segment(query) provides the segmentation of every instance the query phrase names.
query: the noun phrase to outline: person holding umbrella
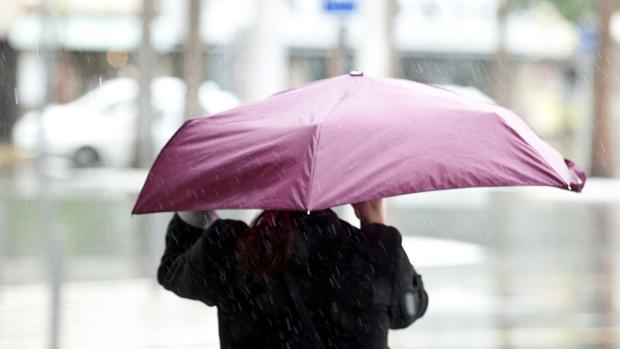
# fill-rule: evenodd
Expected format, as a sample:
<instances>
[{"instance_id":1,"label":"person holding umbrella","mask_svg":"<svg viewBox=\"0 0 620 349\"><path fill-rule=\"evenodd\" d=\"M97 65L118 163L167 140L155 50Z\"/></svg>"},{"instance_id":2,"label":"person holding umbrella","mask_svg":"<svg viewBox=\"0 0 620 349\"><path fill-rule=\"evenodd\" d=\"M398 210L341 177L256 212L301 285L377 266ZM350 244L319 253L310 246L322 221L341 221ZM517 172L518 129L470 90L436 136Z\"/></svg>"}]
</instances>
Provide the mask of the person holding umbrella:
<instances>
[{"instance_id":1,"label":"person holding umbrella","mask_svg":"<svg viewBox=\"0 0 620 349\"><path fill-rule=\"evenodd\" d=\"M387 348L388 329L405 328L425 314L428 304L428 296L420 276L414 269L401 245L401 234L393 227L385 225L381 199L351 205L361 223L361 230L342 220L330 209L311 212L275 210L265 210L248 226L240 220L219 219L215 211L195 212L176 212L168 226L165 249L157 275L160 285L181 297L197 300L211 306L217 306L221 348Z\"/></svg>"},{"instance_id":2,"label":"person holding umbrella","mask_svg":"<svg viewBox=\"0 0 620 349\"><path fill-rule=\"evenodd\" d=\"M133 208L132 213L176 212L168 228L165 252L157 275L160 283L178 295L218 307L222 348L386 348L388 328L403 328L424 315L429 300L419 275L415 272L401 246L401 236L396 228L384 225L381 198L420 192L473 187L546 186L581 193L588 177L580 167L543 141L519 114L495 104L477 101L444 89L401 79L366 77L361 71L354 71L350 74L317 81L211 116L188 120L173 136L155 159ZM258 209L265 210L248 226L242 221L217 219L214 209ZM339 219L330 208L352 203L361 224L360 230Z\"/></svg>"}]
</instances>

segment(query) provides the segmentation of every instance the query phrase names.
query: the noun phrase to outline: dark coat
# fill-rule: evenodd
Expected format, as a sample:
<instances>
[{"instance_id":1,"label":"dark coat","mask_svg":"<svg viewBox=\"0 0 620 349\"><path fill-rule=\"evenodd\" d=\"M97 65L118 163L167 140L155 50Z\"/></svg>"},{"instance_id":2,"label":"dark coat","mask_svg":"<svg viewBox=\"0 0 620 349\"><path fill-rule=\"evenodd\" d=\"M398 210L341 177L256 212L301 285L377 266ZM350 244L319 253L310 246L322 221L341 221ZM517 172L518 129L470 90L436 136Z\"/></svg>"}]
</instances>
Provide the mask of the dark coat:
<instances>
[{"instance_id":1,"label":"dark coat","mask_svg":"<svg viewBox=\"0 0 620 349\"><path fill-rule=\"evenodd\" d=\"M297 284L312 321L326 348L387 348L388 328L405 328L425 313L428 300L421 278L415 271L401 245L401 235L395 228L381 224L369 224L359 229L338 218L330 209L297 216L300 228L297 236L294 255L289 262L288 267ZM246 348L283 348L300 349L313 347L292 300L282 274L277 272L264 283L253 282L251 276L236 269L235 238L247 228L246 223L236 220L218 219L205 230L194 228L183 221L175 214L169 225L166 238L166 247L158 272L158 280L161 285L181 297L197 300L218 308L219 329L221 348L229 349Z\"/></svg>"}]
</instances>

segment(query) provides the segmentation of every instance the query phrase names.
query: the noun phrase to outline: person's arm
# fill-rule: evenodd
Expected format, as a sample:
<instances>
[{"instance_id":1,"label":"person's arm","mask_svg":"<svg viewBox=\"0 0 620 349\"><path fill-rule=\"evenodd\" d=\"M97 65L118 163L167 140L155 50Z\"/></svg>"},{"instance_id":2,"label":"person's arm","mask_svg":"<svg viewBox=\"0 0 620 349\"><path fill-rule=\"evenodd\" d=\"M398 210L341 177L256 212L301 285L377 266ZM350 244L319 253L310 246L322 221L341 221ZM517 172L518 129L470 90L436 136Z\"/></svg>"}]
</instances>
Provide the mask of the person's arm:
<instances>
[{"instance_id":1,"label":"person's arm","mask_svg":"<svg viewBox=\"0 0 620 349\"><path fill-rule=\"evenodd\" d=\"M388 296L389 300L388 309L390 320L390 328L395 329L405 328L425 314L428 304L428 296L424 288L421 276L417 273L411 264L406 253L402 247L402 237L399 231L394 227L388 226L381 222L373 221L362 226L361 232L372 242L372 246L376 246L377 255L388 260L388 269L381 271L386 274L392 275L391 286L391 295L388 290Z\"/></svg>"},{"instance_id":2,"label":"person's arm","mask_svg":"<svg viewBox=\"0 0 620 349\"><path fill-rule=\"evenodd\" d=\"M220 277L221 273L225 271L225 267L229 267L226 263L226 256L233 253L229 249L235 246L229 246L230 242L224 243L225 235L243 228L243 222L228 220L214 220L206 229L195 227L182 220L181 215L177 213L173 217L168 226L166 237L166 245L157 274L158 282L165 288L184 298L199 300L211 305L215 304L219 292L222 288Z\"/></svg>"},{"instance_id":3,"label":"person's arm","mask_svg":"<svg viewBox=\"0 0 620 349\"><path fill-rule=\"evenodd\" d=\"M197 300L204 299L204 277L197 262L200 251L201 244L197 243L205 230L192 226L188 224L176 213L171 220L168 226L165 241L165 250L160 263L157 273L157 278L160 285L181 297Z\"/></svg>"},{"instance_id":4,"label":"person's arm","mask_svg":"<svg viewBox=\"0 0 620 349\"><path fill-rule=\"evenodd\" d=\"M428 305L428 295L424 287L421 275L419 275L411 264L403 248L399 246L397 254L397 268L393 283L390 311L390 328L394 329L405 328L424 315Z\"/></svg>"}]
</instances>

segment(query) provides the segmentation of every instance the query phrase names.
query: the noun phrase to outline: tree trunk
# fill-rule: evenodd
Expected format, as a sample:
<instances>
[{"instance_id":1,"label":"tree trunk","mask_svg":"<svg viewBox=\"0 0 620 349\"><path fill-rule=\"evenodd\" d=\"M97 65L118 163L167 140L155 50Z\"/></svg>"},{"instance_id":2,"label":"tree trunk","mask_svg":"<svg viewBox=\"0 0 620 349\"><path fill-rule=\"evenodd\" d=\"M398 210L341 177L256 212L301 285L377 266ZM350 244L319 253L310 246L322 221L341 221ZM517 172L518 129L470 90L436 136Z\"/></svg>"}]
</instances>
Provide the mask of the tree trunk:
<instances>
[{"instance_id":1,"label":"tree trunk","mask_svg":"<svg viewBox=\"0 0 620 349\"><path fill-rule=\"evenodd\" d=\"M184 77L187 87L185 99L185 109L184 113L186 119L199 115L203 112L199 103L198 95L198 91L203 78L203 68L204 64L202 52L202 45L200 37L200 26L201 4L202 0L189 0L190 3L188 16L189 20L189 30L186 36L184 54Z\"/></svg>"},{"instance_id":2,"label":"tree trunk","mask_svg":"<svg viewBox=\"0 0 620 349\"><path fill-rule=\"evenodd\" d=\"M598 20L599 30L597 50L595 63L594 78L594 121L592 139L592 157L591 175L602 177L611 177L613 174L613 158L614 154L612 140L610 132L611 125L610 120L610 106L611 76L612 68L611 64L612 58L612 41L610 33L610 22L614 7L614 0L600 0L598 11Z\"/></svg>"},{"instance_id":3,"label":"tree trunk","mask_svg":"<svg viewBox=\"0 0 620 349\"><path fill-rule=\"evenodd\" d=\"M338 25L338 34L337 45L329 51L328 55L327 64L327 76L331 77L339 75L344 74L346 69L347 54L346 43L347 27L344 19L340 18Z\"/></svg>"}]
</instances>

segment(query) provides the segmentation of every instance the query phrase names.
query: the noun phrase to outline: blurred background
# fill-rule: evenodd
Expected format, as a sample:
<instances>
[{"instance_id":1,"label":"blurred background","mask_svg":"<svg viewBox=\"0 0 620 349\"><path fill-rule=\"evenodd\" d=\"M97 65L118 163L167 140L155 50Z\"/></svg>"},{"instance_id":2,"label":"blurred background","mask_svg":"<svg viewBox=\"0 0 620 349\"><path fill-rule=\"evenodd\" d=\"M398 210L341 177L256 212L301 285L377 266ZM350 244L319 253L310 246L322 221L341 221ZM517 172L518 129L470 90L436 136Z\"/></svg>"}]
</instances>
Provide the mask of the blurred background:
<instances>
[{"instance_id":1,"label":"blurred background","mask_svg":"<svg viewBox=\"0 0 620 349\"><path fill-rule=\"evenodd\" d=\"M620 183L615 172L620 159L620 3L615 0L191 0L14 0L0 2L0 348L218 348L216 311L193 301L179 299L156 284L155 274L170 213L131 217L130 211L155 155L186 118L216 113L296 85L358 69L372 76L391 76L439 85L470 97L506 106L518 112L543 138L589 172L591 177L582 195L545 188L466 189L402 196L386 200L388 221L401 230L410 259L424 278L431 299L427 315L408 329L390 332L391 348L574 348L603 349L620 348ZM221 216L250 220L256 211L224 211ZM354 222L349 206L335 209L343 217Z\"/></svg>"}]
</instances>

